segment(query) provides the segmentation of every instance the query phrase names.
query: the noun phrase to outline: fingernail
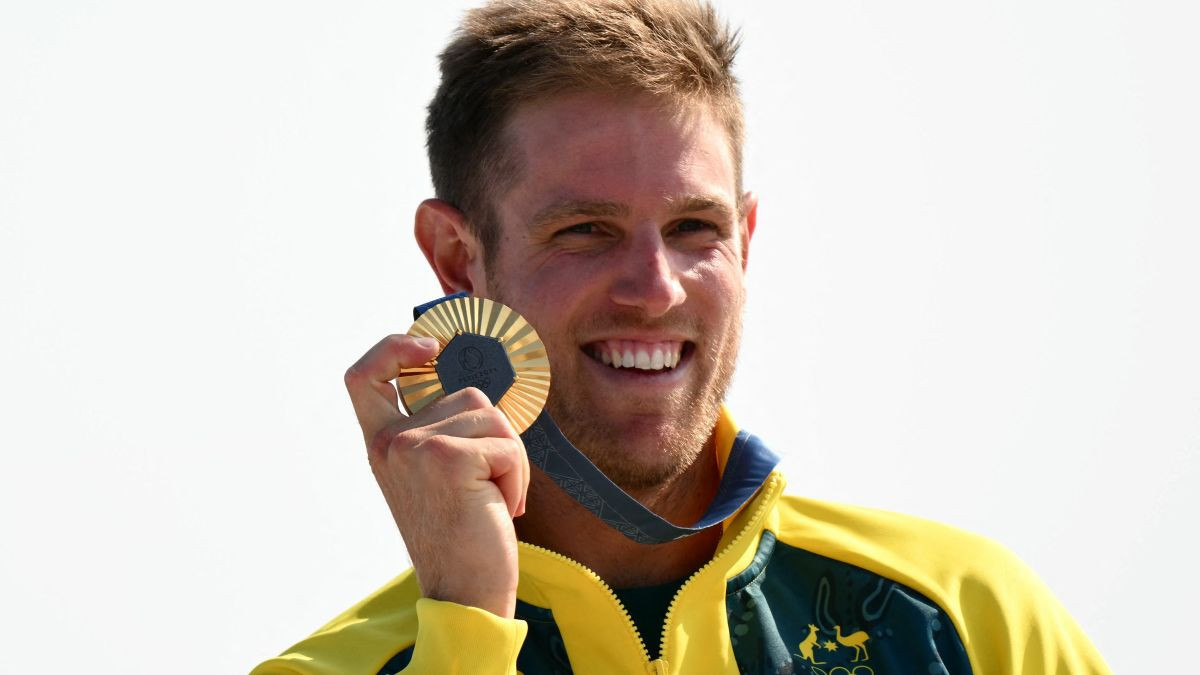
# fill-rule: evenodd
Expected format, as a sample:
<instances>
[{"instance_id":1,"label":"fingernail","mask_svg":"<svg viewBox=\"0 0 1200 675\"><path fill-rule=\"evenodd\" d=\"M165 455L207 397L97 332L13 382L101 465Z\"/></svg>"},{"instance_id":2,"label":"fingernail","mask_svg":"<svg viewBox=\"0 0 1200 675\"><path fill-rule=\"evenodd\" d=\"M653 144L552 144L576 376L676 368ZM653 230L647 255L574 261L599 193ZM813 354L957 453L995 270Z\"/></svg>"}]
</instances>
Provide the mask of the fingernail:
<instances>
[{"instance_id":1,"label":"fingernail","mask_svg":"<svg viewBox=\"0 0 1200 675\"><path fill-rule=\"evenodd\" d=\"M421 348L430 349L437 348L439 345L438 341L434 338L428 337L416 337L416 342Z\"/></svg>"}]
</instances>

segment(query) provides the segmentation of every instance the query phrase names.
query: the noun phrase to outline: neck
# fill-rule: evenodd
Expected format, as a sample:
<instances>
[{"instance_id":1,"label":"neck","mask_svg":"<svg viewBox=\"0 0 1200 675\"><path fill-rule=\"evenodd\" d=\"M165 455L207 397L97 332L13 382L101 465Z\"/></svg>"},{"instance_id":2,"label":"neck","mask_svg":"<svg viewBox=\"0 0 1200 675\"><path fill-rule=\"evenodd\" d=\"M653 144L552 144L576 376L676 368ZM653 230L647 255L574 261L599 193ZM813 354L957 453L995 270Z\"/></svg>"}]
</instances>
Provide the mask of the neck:
<instances>
[{"instance_id":1,"label":"neck","mask_svg":"<svg viewBox=\"0 0 1200 675\"><path fill-rule=\"evenodd\" d=\"M712 558L722 534L720 526L715 526L694 535L671 542L653 545L638 544L608 526L569 497L541 471L535 468L527 496L525 515L514 522L519 540L561 553L588 567L613 588L649 586L669 582L689 575ZM707 510L716 493L720 478L712 440L681 474L653 488L629 492L641 503L670 522L686 525L696 522Z\"/></svg>"}]
</instances>

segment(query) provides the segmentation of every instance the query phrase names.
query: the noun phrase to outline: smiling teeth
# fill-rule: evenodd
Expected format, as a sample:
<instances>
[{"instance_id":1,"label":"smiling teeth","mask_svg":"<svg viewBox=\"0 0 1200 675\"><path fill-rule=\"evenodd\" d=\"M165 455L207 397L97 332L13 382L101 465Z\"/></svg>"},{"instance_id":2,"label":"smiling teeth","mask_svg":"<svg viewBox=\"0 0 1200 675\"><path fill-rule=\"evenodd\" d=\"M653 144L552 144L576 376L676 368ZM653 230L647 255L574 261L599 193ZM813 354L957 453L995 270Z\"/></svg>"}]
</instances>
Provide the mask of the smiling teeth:
<instances>
[{"instance_id":1,"label":"smiling teeth","mask_svg":"<svg viewBox=\"0 0 1200 675\"><path fill-rule=\"evenodd\" d=\"M591 349L591 354L601 362L615 368L634 368L642 370L655 370L670 369L676 367L680 361L683 342L659 342L651 343L622 340L610 340L594 344Z\"/></svg>"}]
</instances>

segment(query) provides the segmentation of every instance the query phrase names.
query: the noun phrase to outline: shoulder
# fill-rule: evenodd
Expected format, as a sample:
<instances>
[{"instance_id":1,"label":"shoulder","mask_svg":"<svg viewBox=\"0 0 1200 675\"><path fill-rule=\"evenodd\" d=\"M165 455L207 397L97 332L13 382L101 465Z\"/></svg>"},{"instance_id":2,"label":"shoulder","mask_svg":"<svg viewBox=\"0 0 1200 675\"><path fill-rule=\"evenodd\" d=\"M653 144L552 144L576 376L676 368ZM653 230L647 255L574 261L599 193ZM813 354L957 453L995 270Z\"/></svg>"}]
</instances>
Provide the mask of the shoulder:
<instances>
[{"instance_id":1,"label":"shoulder","mask_svg":"<svg viewBox=\"0 0 1200 675\"><path fill-rule=\"evenodd\" d=\"M278 656L263 663L253 671L253 675L281 673L308 673L312 664L320 664L324 672L376 672L398 652L415 642L417 627L416 604L420 594L415 575L410 568Z\"/></svg>"},{"instance_id":2,"label":"shoulder","mask_svg":"<svg viewBox=\"0 0 1200 675\"><path fill-rule=\"evenodd\" d=\"M927 582L940 585L949 584L955 579L996 576L1005 578L1028 573L1028 567L1008 549L990 538L942 523L896 512L785 495L781 501L776 535L785 543L801 546L816 553L870 568L882 567L896 572L923 577Z\"/></svg>"},{"instance_id":3,"label":"shoulder","mask_svg":"<svg viewBox=\"0 0 1200 675\"><path fill-rule=\"evenodd\" d=\"M779 511L777 536L781 542L860 567L903 583L935 599L955 599L984 592L1010 597L1019 592L1022 597L1038 596L1046 590L1027 565L1008 549L990 538L942 523L895 512L789 496L782 499Z\"/></svg>"},{"instance_id":4,"label":"shoulder","mask_svg":"<svg viewBox=\"0 0 1200 675\"><path fill-rule=\"evenodd\" d=\"M1086 636L1037 575L1009 549L990 538L941 523L888 511L790 496L782 498L772 527L780 543L856 566L908 586L929 598L951 617L974 664L1008 665L999 672L1098 673L1110 672Z\"/></svg>"}]
</instances>

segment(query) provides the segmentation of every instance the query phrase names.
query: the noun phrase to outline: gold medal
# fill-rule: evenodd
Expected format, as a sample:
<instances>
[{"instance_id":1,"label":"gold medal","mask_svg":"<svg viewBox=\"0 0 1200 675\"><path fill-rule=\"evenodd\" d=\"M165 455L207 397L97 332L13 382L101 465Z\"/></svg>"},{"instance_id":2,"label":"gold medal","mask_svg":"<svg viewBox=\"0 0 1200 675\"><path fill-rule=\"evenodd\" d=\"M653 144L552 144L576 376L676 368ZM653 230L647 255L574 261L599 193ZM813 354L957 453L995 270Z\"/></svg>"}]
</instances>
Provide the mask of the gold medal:
<instances>
[{"instance_id":1,"label":"gold medal","mask_svg":"<svg viewBox=\"0 0 1200 675\"><path fill-rule=\"evenodd\" d=\"M439 342L440 350L437 358L419 367L402 370L396 382L404 408L412 414L448 394L469 386L477 387L504 413L517 433L523 433L540 414L548 396L551 378L548 358L544 345L531 325L510 307L484 298L458 297L436 304L419 316L407 333L413 336L434 338Z\"/></svg>"}]
</instances>

